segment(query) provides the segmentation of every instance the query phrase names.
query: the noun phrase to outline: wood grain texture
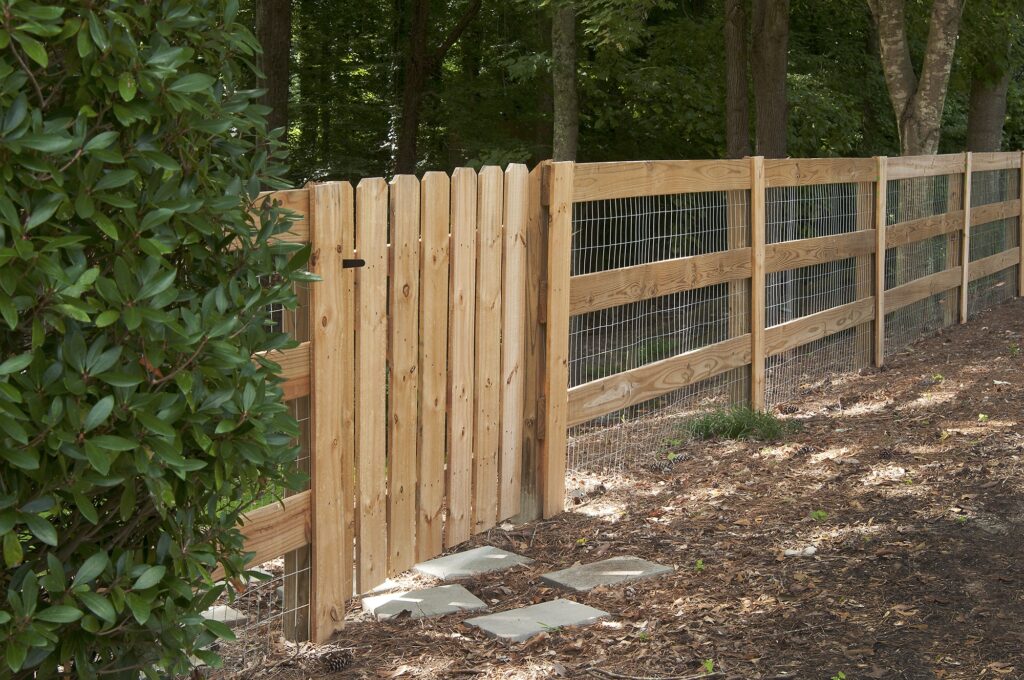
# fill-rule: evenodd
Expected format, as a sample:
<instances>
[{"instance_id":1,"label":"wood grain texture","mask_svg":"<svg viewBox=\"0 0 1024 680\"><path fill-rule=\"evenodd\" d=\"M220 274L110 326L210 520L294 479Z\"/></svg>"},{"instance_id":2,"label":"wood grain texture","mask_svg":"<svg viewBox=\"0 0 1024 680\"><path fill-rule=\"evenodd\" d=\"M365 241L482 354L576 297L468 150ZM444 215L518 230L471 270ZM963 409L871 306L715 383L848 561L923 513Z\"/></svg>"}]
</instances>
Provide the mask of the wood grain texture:
<instances>
[{"instance_id":1,"label":"wood grain texture","mask_svg":"<svg viewBox=\"0 0 1024 680\"><path fill-rule=\"evenodd\" d=\"M678 258L570 277L570 314L575 315L596 311L643 300L749 277L751 256L749 247L719 252Z\"/></svg>"},{"instance_id":2,"label":"wood grain texture","mask_svg":"<svg viewBox=\"0 0 1024 680\"><path fill-rule=\"evenodd\" d=\"M971 218L971 227L999 220L1020 216L1021 210L1021 201L1017 199L977 206L970 208Z\"/></svg>"},{"instance_id":3,"label":"wood grain texture","mask_svg":"<svg viewBox=\"0 0 1024 680\"><path fill-rule=\"evenodd\" d=\"M847 258L869 255L875 252L875 234L871 229L836 235L793 240L765 245L765 266L767 274L817 264L830 262Z\"/></svg>"},{"instance_id":4,"label":"wood grain texture","mask_svg":"<svg viewBox=\"0 0 1024 680\"><path fill-rule=\"evenodd\" d=\"M746 334L711 345L652 363L621 373L580 385L569 390L569 408L568 423L570 427L660 396L749 363L751 350L750 337Z\"/></svg>"},{"instance_id":5,"label":"wood grain texture","mask_svg":"<svg viewBox=\"0 0 1024 680\"><path fill-rule=\"evenodd\" d=\"M419 330L419 344L421 373L418 478L417 561L423 561L443 552L443 510L445 495L445 469L448 357L448 325L450 180L445 172L427 172L421 181L421 288Z\"/></svg>"},{"instance_id":6,"label":"wood grain texture","mask_svg":"<svg viewBox=\"0 0 1024 680\"><path fill-rule=\"evenodd\" d=\"M312 439L310 465L313 532L313 553L310 576L310 635L314 642L324 642L344 626L345 603L352 590L349 548L353 541L345 521L345 508L352 498L345 495L345 477L351 474L351 468L346 466L352 442L352 434L343 421L344 403L352 400L352 356L344 353L343 335L352 322L341 281L352 274L342 269L342 259L351 242L352 191L348 183L332 182L314 186L315 206L311 229L313 270L322 280L312 286L310 293L310 313L313 320L311 361L312 385L310 420Z\"/></svg>"},{"instance_id":7,"label":"wood grain texture","mask_svg":"<svg viewBox=\"0 0 1024 680\"><path fill-rule=\"evenodd\" d=\"M767 356L772 356L874 319L874 300L872 296L768 328L765 333L765 350Z\"/></svg>"},{"instance_id":8,"label":"wood grain texture","mask_svg":"<svg viewBox=\"0 0 1024 680\"><path fill-rule=\"evenodd\" d=\"M1021 247L1022 259L1018 268L1018 280L1017 297L1024 296L1024 214L1018 220L1018 243ZM1021 172L1018 176L1018 194L1024 197L1024 151L1021 151Z\"/></svg>"},{"instance_id":9,"label":"wood grain texture","mask_svg":"<svg viewBox=\"0 0 1024 680\"><path fill-rule=\"evenodd\" d=\"M1017 169L1021 168L1021 156L1019 152L976 152L972 154L972 168L974 172L1008 169Z\"/></svg>"},{"instance_id":10,"label":"wood grain texture","mask_svg":"<svg viewBox=\"0 0 1024 680\"><path fill-rule=\"evenodd\" d=\"M277 502L256 509L245 514L242 519L240 530L244 538L245 551L255 553L247 564L258 565L310 544L314 541L312 523L312 491L303 491Z\"/></svg>"},{"instance_id":11,"label":"wood grain texture","mask_svg":"<svg viewBox=\"0 0 1024 680\"><path fill-rule=\"evenodd\" d=\"M919 301L940 293L959 287L962 277L962 268L958 266L920 278L885 291L885 305L884 310L887 314Z\"/></svg>"},{"instance_id":12,"label":"wood grain texture","mask_svg":"<svg viewBox=\"0 0 1024 680\"><path fill-rule=\"evenodd\" d=\"M450 301L449 344L449 390L447 488L447 518L445 532L445 548L456 545L471 537L473 454L475 342L476 256L477 176L473 169L459 168L452 175L451 184Z\"/></svg>"},{"instance_id":13,"label":"wood grain texture","mask_svg":"<svg viewBox=\"0 0 1024 680\"><path fill-rule=\"evenodd\" d=\"M768 159L764 160L765 182L766 187L820 185L818 184L871 182L875 181L877 168L873 159L865 158L817 158L813 159Z\"/></svg>"},{"instance_id":14,"label":"wood grain texture","mask_svg":"<svg viewBox=\"0 0 1024 680\"><path fill-rule=\"evenodd\" d=\"M304 243L310 241L310 210L311 188L306 187L297 189L268 192L262 192L256 202L257 207L266 199L280 203L280 206L297 214L296 221L292 223L289 231L276 237L277 240L288 242L299 242Z\"/></svg>"},{"instance_id":15,"label":"wood grain texture","mask_svg":"<svg viewBox=\"0 0 1024 680\"><path fill-rule=\"evenodd\" d=\"M887 247L896 247L961 230L964 222L964 213L962 209L937 215L894 224L887 227L886 239Z\"/></svg>"},{"instance_id":16,"label":"wood grain texture","mask_svg":"<svg viewBox=\"0 0 1024 680\"><path fill-rule=\"evenodd\" d=\"M475 326L475 355L473 493L472 527L475 534L495 526L497 516L499 451L501 438L501 392L502 250L503 174L498 166L488 166L481 169L478 179L477 220L477 272Z\"/></svg>"},{"instance_id":17,"label":"wood grain texture","mask_svg":"<svg viewBox=\"0 0 1024 680\"><path fill-rule=\"evenodd\" d=\"M749 249L750 235L750 207L747 192L741 190L726 192L726 236L727 246L729 250ZM728 338L736 338L750 333L750 283L748 279L732 280L727 284L728 298ZM729 404L740 405L748 404L750 399L750 367L738 372L736 379L729 381ZM751 261L748 253L744 262L748 278ZM749 355L750 346L748 341L746 350Z\"/></svg>"},{"instance_id":18,"label":"wood grain texture","mask_svg":"<svg viewBox=\"0 0 1024 680\"><path fill-rule=\"evenodd\" d=\"M520 485L520 510L515 519L517 524L541 518L543 512L540 452L541 448L543 405L543 382L546 348L545 344L546 326L544 322L547 263L547 211L542 202L543 182L551 161L544 161L530 171L528 181L528 201L525 230L526 251L524 364L523 425Z\"/></svg>"},{"instance_id":19,"label":"wood grain texture","mask_svg":"<svg viewBox=\"0 0 1024 680\"><path fill-rule=\"evenodd\" d=\"M969 271L972 265L969 260L971 228L974 210L971 206L973 163L972 152L965 152L964 157L963 192L964 220L961 237L961 253L962 275L959 304L960 324L966 323L968 318L968 295Z\"/></svg>"},{"instance_id":20,"label":"wood grain texture","mask_svg":"<svg viewBox=\"0 0 1024 680\"><path fill-rule=\"evenodd\" d=\"M751 171L751 294L750 330L751 350L750 358L751 368L751 408L762 411L765 407L765 336L766 272L765 268L766 192L764 166L764 157L757 156L750 159Z\"/></svg>"},{"instance_id":21,"label":"wood grain texture","mask_svg":"<svg viewBox=\"0 0 1024 680\"><path fill-rule=\"evenodd\" d=\"M549 219L548 232L546 310L547 329L546 346L546 373L544 383L545 423L541 454L543 489L543 516L548 519L564 511L567 435L570 290L574 162L559 162L551 164L549 175Z\"/></svg>"},{"instance_id":22,"label":"wood grain texture","mask_svg":"<svg viewBox=\"0 0 1024 680\"><path fill-rule=\"evenodd\" d=\"M520 512L521 477L521 461L524 414L524 380L526 268L526 227L529 198L528 173L525 164L510 164L504 172L503 231L502 314L501 439L499 462L499 480L498 521L510 518Z\"/></svg>"},{"instance_id":23,"label":"wood grain texture","mask_svg":"<svg viewBox=\"0 0 1024 680\"><path fill-rule=\"evenodd\" d=\"M862 182L857 185L855 226L857 234L870 236L870 253L860 251L856 248L850 249L857 252L854 263L855 267L855 300L872 296L874 278L872 264L877 236L874 232L874 189L881 185L875 182ZM854 369L858 370L869 365L872 360L873 337L872 332L872 323L866 322L857 328L854 339ZM878 163L872 159L875 165L875 174L878 178ZM879 303L875 301L876 311Z\"/></svg>"},{"instance_id":24,"label":"wood grain texture","mask_svg":"<svg viewBox=\"0 0 1024 680\"><path fill-rule=\"evenodd\" d=\"M974 281L999 272L1010 267L1017 265L1020 260L1020 247L1015 247L997 254L976 260L970 263L969 281Z\"/></svg>"},{"instance_id":25,"label":"wood grain texture","mask_svg":"<svg viewBox=\"0 0 1024 680\"><path fill-rule=\"evenodd\" d=\"M279 365L281 369L280 376L285 380L281 387L284 394L284 401L290 401L310 394L310 363L311 343L307 341L300 344L296 347L288 349L263 353L253 356L266 359Z\"/></svg>"},{"instance_id":26,"label":"wood grain texture","mask_svg":"<svg viewBox=\"0 0 1024 680\"><path fill-rule=\"evenodd\" d=\"M940 155L892 157L887 160L887 175L889 180L897 180L918 177L959 174L964 172L964 157L962 153Z\"/></svg>"},{"instance_id":27,"label":"wood grain texture","mask_svg":"<svg viewBox=\"0 0 1024 680\"><path fill-rule=\"evenodd\" d=\"M387 332L387 254L388 184L381 178L361 179L356 190L356 244L359 257L365 261L365 265L357 269L357 372L356 389L357 419L356 465L359 489L357 546L358 560L358 592L366 592L386 580L388 558L387 539L386 451L387 413L387 368L386 364Z\"/></svg>"},{"instance_id":28,"label":"wood grain texture","mask_svg":"<svg viewBox=\"0 0 1024 680\"><path fill-rule=\"evenodd\" d=\"M419 408L419 344L420 186L416 176L399 175L390 182L389 193L391 246L390 250L391 274L389 281L389 347L390 371L388 462L388 544L389 552L388 575L395 575L409 569L416 562L418 412Z\"/></svg>"},{"instance_id":29,"label":"wood grain texture","mask_svg":"<svg viewBox=\"0 0 1024 680\"><path fill-rule=\"evenodd\" d=\"M574 185L571 200L577 202L605 199L711 191L724 191L746 189L750 186L749 163L741 160L717 160L713 161L638 161L577 164L574 177Z\"/></svg>"},{"instance_id":30,"label":"wood grain texture","mask_svg":"<svg viewBox=\"0 0 1024 680\"><path fill-rule=\"evenodd\" d=\"M875 234L874 281L873 288L875 303L874 333L872 354L875 367L883 367L885 352L884 346L885 332L885 261L889 231L886 225L887 212L888 160L885 156L876 157L878 179L875 188L874 222Z\"/></svg>"}]
</instances>

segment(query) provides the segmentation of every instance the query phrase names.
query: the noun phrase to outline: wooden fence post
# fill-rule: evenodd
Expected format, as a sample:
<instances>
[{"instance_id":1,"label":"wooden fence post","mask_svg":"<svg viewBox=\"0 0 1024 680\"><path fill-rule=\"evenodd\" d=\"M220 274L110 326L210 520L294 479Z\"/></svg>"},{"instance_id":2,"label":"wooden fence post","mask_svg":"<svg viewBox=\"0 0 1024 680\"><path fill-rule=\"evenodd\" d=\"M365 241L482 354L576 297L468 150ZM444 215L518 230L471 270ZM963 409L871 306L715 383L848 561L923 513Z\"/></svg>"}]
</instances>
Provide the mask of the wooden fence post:
<instances>
[{"instance_id":1,"label":"wooden fence post","mask_svg":"<svg viewBox=\"0 0 1024 680\"><path fill-rule=\"evenodd\" d=\"M876 159L877 165L877 177L875 195L875 253L874 284L875 308L874 341L873 355L875 367L882 367L884 362L885 322L885 306L884 302L885 286L886 239L887 219L887 157L879 155Z\"/></svg>"},{"instance_id":2,"label":"wooden fence post","mask_svg":"<svg viewBox=\"0 0 1024 680\"><path fill-rule=\"evenodd\" d=\"M351 476L354 440L352 422L354 383L352 371L354 357L351 327L354 315L352 273L344 270L342 260L352 252L353 196L351 186L346 183L315 184L311 191L311 269L323 279L311 287L310 302L313 322L311 332L311 425L312 431L311 488L312 542L310 631L313 642L324 642L344 626L345 600L352 595L352 538L344 515L353 498L346 492L345 479Z\"/></svg>"},{"instance_id":3,"label":"wooden fence post","mask_svg":"<svg viewBox=\"0 0 1024 680\"><path fill-rule=\"evenodd\" d=\"M1021 256L1018 265L1018 297L1024 296L1024 149L1021 152L1021 167L1018 180L1018 198L1022 207L1018 219L1018 245L1020 249Z\"/></svg>"},{"instance_id":4,"label":"wooden fence post","mask_svg":"<svg viewBox=\"0 0 1024 680\"><path fill-rule=\"evenodd\" d=\"M725 191L726 203L726 227L727 249L732 250L747 247L749 243L750 205L746 198L746 192L742 190ZM727 282L728 308L728 319L727 338L739 337L750 332L750 304L748 283L744 278ZM735 380L730 383L730 404L741 405L749 402L751 391L750 372L748 368Z\"/></svg>"},{"instance_id":5,"label":"wooden fence post","mask_svg":"<svg viewBox=\"0 0 1024 680\"><path fill-rule=\"evenodd\" d=\"M766 404L765 381L765 266L766 196L764 166L764 157L755 155L751 159L751 301L750 322L751 344L751 408L755 410L763 410Z\"/></svg>"},{"instance_id":6,"label":"wooden fence post","mask_svg":"<svg viewBox=\"0 0 1024 680\"><path fill-rule=\"evenodd\" d=\"M571 162L556 162L551 165L548 175L547 195L549 199L548 212L546 315L547 324L545 373L543 385L544 428L540 459L543 500L543 516L547 518L562 513L564 507L567 442L569 334L569 291L571 268L573 186L575 164Z\"/></svg>"},{"instance_id":7,"label":"wooden fence post","mask_svg":"<svg viewBox=\"0 0 1024 680\"><path fill-rule=\"evenodd\" d=\"M960 304L959 319L961 324L966 323L968 318L969 265L970 255L971 198L972 174L972 152L965 152L965 158L963 188L964 221L961 240L961 253L962 275L960 293Z\"/></svg>"},{"instance_id":8,"label":"wooden fence post","mask_svg":"<svg viewBox=\"0 0 1024 680\"><path fill-rule=\"evenodd\" d=\"M523 420L521 466L520 507L514 521L520 523L539 519L543 513L541 482L541 441L544 411L542 381L544 376L546 323L544 302L547 272L547 211L545 206L544 183L551 161L543 161L530 171L528 178L527 209L524 236L526 247L525 280L525 328L523 360Z\"/></svg>"}]
</instances>

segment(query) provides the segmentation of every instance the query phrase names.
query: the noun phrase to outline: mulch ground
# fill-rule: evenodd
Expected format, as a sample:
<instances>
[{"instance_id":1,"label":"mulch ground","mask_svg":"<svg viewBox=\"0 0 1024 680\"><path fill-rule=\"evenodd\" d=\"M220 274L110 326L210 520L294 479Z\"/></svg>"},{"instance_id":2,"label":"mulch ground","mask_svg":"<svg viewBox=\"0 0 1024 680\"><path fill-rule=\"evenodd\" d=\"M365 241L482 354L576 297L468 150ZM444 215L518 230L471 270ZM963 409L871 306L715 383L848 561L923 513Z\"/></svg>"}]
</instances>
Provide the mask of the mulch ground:
<instances>
[{"instance_id":1,"label":"mulch ground","mask_svg":"<svg viewBox=\"0 0 1024 680\"><path fill-rule=\"evenodd\" d=\"M374 622L357 610L343 633L331 645L303 652L265 672L260 677L417 678L701 678L713 664L711 677L752 679L975 678L1024 678L1024 436L1024 302L1014 301L916 344L891 359L884 370L844 376L779 409L803 427L782 442L691 442L670 462L652 457L620 474L577 478L579 489L569 511L555 519L477 536L470 545L492 544L536 559L532 566L463 583L499 611L564 596L611 612L613 620L586 628L553 631L525 644L509 646L487 638L455 616L429 621ZM540 585L538 575L549 570L627 553L676 567L669 577L569 596ZM783 551L815 547L813 556L785 557Z\"/></svg>"}]
</instances>

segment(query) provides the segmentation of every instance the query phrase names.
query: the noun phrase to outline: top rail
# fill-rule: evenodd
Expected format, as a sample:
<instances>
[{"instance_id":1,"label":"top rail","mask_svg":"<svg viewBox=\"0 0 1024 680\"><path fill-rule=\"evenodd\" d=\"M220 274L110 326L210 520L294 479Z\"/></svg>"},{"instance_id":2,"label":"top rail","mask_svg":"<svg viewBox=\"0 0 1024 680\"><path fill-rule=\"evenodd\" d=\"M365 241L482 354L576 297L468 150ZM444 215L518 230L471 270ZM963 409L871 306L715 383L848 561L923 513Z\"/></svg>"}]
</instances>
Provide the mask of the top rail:
<instances>
[{"instance_id":1,"label":"top rail","mask_svg":"<svg viewBox=\"0 0 1024 680\"><path fill-rule=\"evenodd\" d=\"M750 162L743 160L715 160L711 161L647 161L580 163L575 166L572 201L579 202L630 197L718 191L744 190L750 188Z\"/></svg>"},{"instance_id":2,"label":"top rail","mask_svg":"<svg viewBox=\"0 0 1024 680\"><path fill-rule=\"evenodd\" d=\"M972 153L972 171L977 172L984 171L1021 168L1021 154L1018 152L980 152L976 153Z\"/></svg>"},{"instance_id":3,"label":"top rail","mask_svg":"<svg viewBox=\"0 0 1024 680\"><path fill-rule=\"evenodd\" d=\"M812 159L764 159L765 187L778 187L805 186L840 183L874 182L878 174L876 161L872 158L816 158Z\"/></svg>"},{"instance_id":4,"label":"top rail","mask_svg":"<svg viewBox=\"0 0 1024 680\"><path fill-rule=\"evenodd\" d=\"M893 180L963 173L965 168L965 154L944 154L942 155L891 157L887 158L887 180Z\"/></svg>"}]
</instances>

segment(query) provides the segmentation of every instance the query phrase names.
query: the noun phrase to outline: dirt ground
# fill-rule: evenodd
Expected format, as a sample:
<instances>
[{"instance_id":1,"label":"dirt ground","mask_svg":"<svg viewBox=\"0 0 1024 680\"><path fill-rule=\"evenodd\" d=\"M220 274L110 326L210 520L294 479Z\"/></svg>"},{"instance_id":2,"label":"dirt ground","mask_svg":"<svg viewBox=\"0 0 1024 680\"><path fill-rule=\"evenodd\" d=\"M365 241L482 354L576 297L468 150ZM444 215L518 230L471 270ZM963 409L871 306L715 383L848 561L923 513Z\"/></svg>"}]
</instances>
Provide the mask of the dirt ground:
<instances>
[{"instance_id":1,"label":"dirt ground","mask_svg":"<svg viewBox=\"0 0 1024 680\"><path fill-rule=\"evenodd\" d=\"M842 377L779 410L803 427L782 442L692 442L671 463L649 459L622 474L576 478L579 492L568 512L555 519L477 536L470 545L492 544L536 559L533 566L463 582L497 611L565 596L612 613L612 620L586 628L557 630L523 645L503 645L460 623L470 615L427 621L374 622L359 611L332 645L305 652L259 675L264 678L573 678L650 679L704 677L756 679L967 678L1024 678L1024 435L1024 302L1014 301L916 344L889 360L886 369ZM569 596L539 585L538 575L549 570L628 553L675 567L669 577ZM785 557L784 550L817 549L812 556Z\"/></svg>"}]
</instances>

